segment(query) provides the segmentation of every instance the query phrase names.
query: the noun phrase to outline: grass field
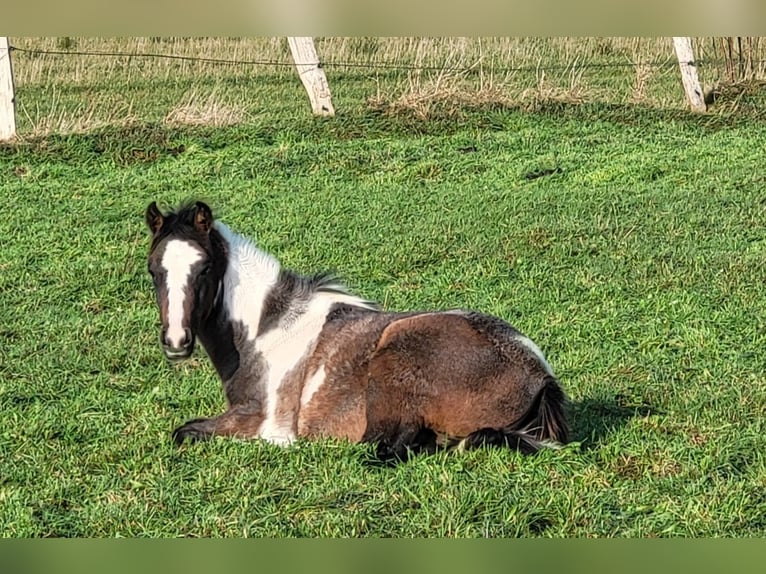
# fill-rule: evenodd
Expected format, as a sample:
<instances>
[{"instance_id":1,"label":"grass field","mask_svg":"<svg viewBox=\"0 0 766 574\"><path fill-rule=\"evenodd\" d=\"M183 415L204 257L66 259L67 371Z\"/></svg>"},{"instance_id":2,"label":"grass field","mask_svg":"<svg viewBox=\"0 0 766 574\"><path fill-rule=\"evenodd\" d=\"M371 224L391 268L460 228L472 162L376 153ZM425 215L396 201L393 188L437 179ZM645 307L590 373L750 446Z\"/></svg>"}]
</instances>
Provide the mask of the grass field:
<instances>
[{"instance_id":1,"label":"grass field","mask_svg":"<svg viewBox=\"0 0 766 574\"><path fill-rule=\"evenodd\" d=\"M375 81L341 78L333 84L337 118L310 119L298 79L274 75L247 86L260 110L233 126L177 126L161 121L175 103L163 98L163 79L136 83L135 101L154 101L154 119L66 134L49 133L0 147L0 536L394 536L461 537L766 536L766 320L766 237L766 178L762 168L766 126L762 94L740 93L737 113L694 116L679 110L628 104L552 102L529 108L496 105L432 110L428 118L365 104ZM500 315L540 344L570 397L574 443L530 458L498 449L420 457L391 469L372 466L370 447L333 441L302 442L291 448L221 439L176 449L169 431L189 418L218 414L224 407L218 380L203 351L179 366L168 365L158 345L158 318L146 265L148 242L142 212L152 199L167 207L187 198L204 198L230 226L253 237L287 266L300 271L335 270L355 291L392 309L473 308ZM20 87L20 98L46 105L43 81ZM227 78L209 78L194 89L214 88Z\"/></svg>"}]
</instances>

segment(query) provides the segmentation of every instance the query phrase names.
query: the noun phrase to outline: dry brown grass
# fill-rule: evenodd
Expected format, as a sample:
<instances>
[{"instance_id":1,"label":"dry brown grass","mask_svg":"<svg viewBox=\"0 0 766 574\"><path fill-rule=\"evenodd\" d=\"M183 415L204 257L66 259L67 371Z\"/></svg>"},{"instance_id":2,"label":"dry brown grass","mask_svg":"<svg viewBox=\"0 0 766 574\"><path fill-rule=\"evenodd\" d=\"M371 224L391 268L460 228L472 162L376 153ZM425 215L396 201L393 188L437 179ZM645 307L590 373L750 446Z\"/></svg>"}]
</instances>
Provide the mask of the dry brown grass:
<instances>
[{"instance_id":1,"label":"dry brown grass","mask_svg":"<svg viewBox=\"0 0 766 574\"><path fill-rule=\"evenodd\" d=\"M582 103L588 99L588 89L582 79L583 69L578 67L576 61L565 76L570 81L563 85L559 82L553 82L548 79L544 69L537 72L537 86L525 89L520 95L519 100L526 108L535 109L546 103L553 102Z\"/></svg>"},{"instance_id":2,"label":"dry brown grass","mask_svg":"<svg viewBox=\"0 0 766 574\"><path fill-rule=\"evenodd\" d=\"M238 124L243 122L247 116L247 112L240 106L227 104L220 94L215 90L207 95L195 89L187 93L179 104L170 110L163 120L167 125L206 125L218 127Z\"/></svg>"},{"instance_id":3,"label":"dry brown grass","mask_svg":"<svg viewBox=\"0 0 766 574\"><path fill-rule=\"evenodd\" d=\"M50 133L82 133L108 126L125 126L135 124L141 120L134 112L130 101L113 100L84 99L73 104L70 100L61 99L54 90L52 98L47 101L45 111L20 105L17 115L21 112L27 119L29 126L20 136L33 138L43 136Z\"/></svg>"},{"instance_id":4,"label":"dry brown grass","mask_svg":"<svg viewBox=\"0 0 766 574\"><path fill-rule=\"evenodd\" d=\"M434 83L423 86L420 90L406 92L397 97L390 98L381 94L368 98L367 102L369 107L377 111L393 115L408 113L424 121L437 115L441 117L456 115L460 110L473 107L496 106L509 106L514 103L504 95L502 91L491 89L487 89L476 91L470 91L457 85L447 85Z\"/></svg>"},{"instance_id":5,"label":"dry brown grass","mask_svg":"<svg viewBox=\"0 0 766 574\"><path fill-rule=\"evenodd\" d=\"M713 88L706 94L706 101L710 108L721 114L733 114L743 111L752 114L763 115L764 111L758 96L766 91L766 80L753 79L729 83L724 83Z\"/></svg>"},{"instance_id":6,"label":"dry brown grass","mask_svg":"<svg viewBox=\"0 0 766 574\"><path fill-rule=\"evenodd\" d=\"M651 81L655 73L655 71L653 67L641 62L637 62L635 65L635 74L631 92L631 100L636 103L642 103L645 101L647 94L647 88Z\"/></svg>"},{"instance_id":7,"label":"dry brown grass","mask_svg":"<svg viewBox=\"0 0 766 574\"><path fill-rule=\"evenodd\" d=\"M14 77L18 88L36 84L78 86L93 84L112 79L123 83L150 78L175 79L193 77L216 77L234 70L247 70L247 74L274 73L281 70L290 73L290 54L284 38L157 38L136 37L132 38L11 38L11 44L24 50L61 52L72 55L14 52ZM83 52L95 52L109 54L149 54L241 62L267 60L285 64L285 67L252 65L247 63L231 64L156 57L132 57L128 55L77 55Z\"/></svg>"},{"instance_id":8,"label":"dry brown grass","mask_svg":"<svg viewBox=\"0 0 766 574\"><path fill-rule=\"evenodd\" d=\"M533 110L549 102L583 103L589 96L588 89L583 80L583 68L576 62L551 78L543 68L535 70L535 82L533 86L519 89L518 71L487 69L482 61L478 61L457 72L454 67L437 70L417 70L409 72L406 84L398 86L389 93L378 92L367 100L369 107L392 114L410 113L421 119L427 119L435 115L444 116L456 115L461 109L481 107L516 107Z\"/></svg>"},{"instance_id":9,"label":"dry brown grass","mask_svg":"<svg viewBox=\"0 0 766 574\"><path fill-rule=\"evenodd\" d=\"M480 84L490 78L508 81L516 77L511 70L521 68L544 69L551 76L550 66L574 67L578 63L598 62L655 61L673 54L669 38L494 38L331 37L315 39L318 51L331 73L349 63L365 74L383 73L391 67L401 66L438 72L471 69L481 71ZM15 69L16 85L63 83L76 85L95 82L111 76L124 76L125 80L150 77L181 77L217 74L234 69L253 74L282 72L293 75L292 61L285 38L11 38L12 44L22 49L64 52L90 52L160 54L191 58L202 58L241 62L225 65L219 63L123 56L80 56L74 57L16 52L13 59L19 62ZM250 65L254 61L275 63L273 65Z\"/></svg>"}]
</instances>

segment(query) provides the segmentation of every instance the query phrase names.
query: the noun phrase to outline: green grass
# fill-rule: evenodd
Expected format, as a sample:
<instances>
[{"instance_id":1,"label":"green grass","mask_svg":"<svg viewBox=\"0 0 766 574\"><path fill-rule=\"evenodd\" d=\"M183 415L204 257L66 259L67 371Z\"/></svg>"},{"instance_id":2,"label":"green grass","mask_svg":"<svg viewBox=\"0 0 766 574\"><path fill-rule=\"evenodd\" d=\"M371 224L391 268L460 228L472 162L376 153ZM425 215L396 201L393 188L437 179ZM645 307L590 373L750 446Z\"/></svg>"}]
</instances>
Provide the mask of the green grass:
<instances>
[{"instance_id":1,"label":"green grass","mask_svg":"<svg viewBox=\"0 0 766 574\"><path fill-rule=\"evenodd\" d=\"M766 532L765 346L766 188L762 167L766 127L761 115L695 117L676 111L599 104L542 106L534 113L494 106L435 116L427 121L369 111L351 85L337 88L339 116L330 120L308 119L298 86L263 83L259 89L282 102L277 114L266 109L239 127L174 128L146 122L77 135L51 135L0 148L0 533L4 536L595 536L763 536ZM421 457L392 469L371 466L371 448L334 441L302 442L290 449L223 439L175 449L168 432L191 417L215 415L224 408L219 382L204 352L180 366L168 365L159 348L157 311L145 266L148 243L142 212L152 199L168 206L189 198L203 198L232 226L299 271L336 270L355 291L392 309L473 307L508 319L540 344L572 400L573 445L527 458L500 449ZM559 167L561 171L533 180L528 173Z\"/></svg>"}]
</instances>

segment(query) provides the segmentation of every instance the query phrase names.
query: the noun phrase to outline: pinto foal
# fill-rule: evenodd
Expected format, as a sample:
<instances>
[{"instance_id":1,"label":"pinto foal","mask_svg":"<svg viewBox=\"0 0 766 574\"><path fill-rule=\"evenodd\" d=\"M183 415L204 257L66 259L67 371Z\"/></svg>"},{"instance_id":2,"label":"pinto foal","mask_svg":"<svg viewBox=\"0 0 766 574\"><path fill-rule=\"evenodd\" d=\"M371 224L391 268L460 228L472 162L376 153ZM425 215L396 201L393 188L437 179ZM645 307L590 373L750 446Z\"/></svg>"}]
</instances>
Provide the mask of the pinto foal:
<instances>
[{"instance_id":1,"label":"pinto foal","mask_svg":"<svg viewBox=\"0 0 766 574\"><path fill-rule=\"evenodd\" d=\"M163 214L153 201L144 214L152 236L147 268L153 278L162 326L161 343L168 360L188 359L198 337L221 379L228 409L216 417L191 420L173 431L175 443L220 435L263 439L286 446L297 438L334 437L376 443L381 459L403 459L412 452L459 445L469 448L488 444L506 446L531 454L544 446L567 442L568 427L565 415L565 395L538 346L520 332L498 318L470 311L384 313L371 303L353 295L326 275L302 276L281 267L276 259L214 218L209 207L200 201Z\"/></svg>"}]
</instances>

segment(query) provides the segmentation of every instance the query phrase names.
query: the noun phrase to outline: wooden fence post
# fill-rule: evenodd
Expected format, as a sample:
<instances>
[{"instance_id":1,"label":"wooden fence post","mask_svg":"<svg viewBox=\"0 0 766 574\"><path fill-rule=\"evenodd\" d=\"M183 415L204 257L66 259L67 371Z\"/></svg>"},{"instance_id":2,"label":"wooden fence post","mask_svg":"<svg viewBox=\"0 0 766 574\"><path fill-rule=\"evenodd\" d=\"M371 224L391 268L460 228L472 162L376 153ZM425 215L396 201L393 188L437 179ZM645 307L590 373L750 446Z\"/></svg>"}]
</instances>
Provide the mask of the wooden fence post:
<instances>
[{"instance_id":1,"label":"wooden fence post","mask_svg":"<svg viewBox=\"0 0 766 574\"><path fill-rule=\"evenodd\" d=\"M679 63L684 88L689 102L693 111L702 112L706 111L706 105L704 99L703 92L699 80L690 37L673 37L674 46Z\"/></svg>"},{"instance_id":2,"label":"wooden fence post","mask_svg":"<svg viewBox=\"0 0 766 574\"><path fill-rule=\"evenodd\" d=\"M332 102L328 83L324 71L320 66L318 57L312 37L288 37L289 46L301 80L308 94L314 115L334 116L335 112Z\"/></svg>"},{"instance_id":3,"label":"wooden fence post","mask_svg":"<svg viewBox=\"0 0 766 574\"><path fill-rule=\"evenodd\" d=\"M16 136L15 109L15 101L14 86L10 54L10 48L8 37L0 37L0 141L10 140Z\"/></svg>"}]
</instances>

